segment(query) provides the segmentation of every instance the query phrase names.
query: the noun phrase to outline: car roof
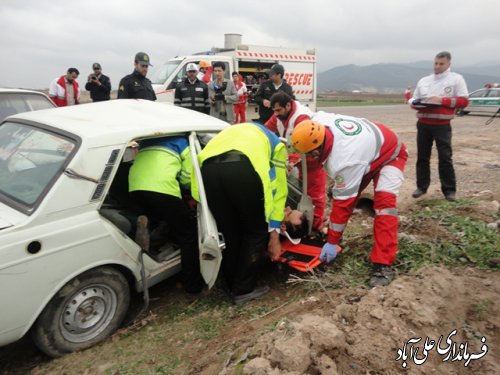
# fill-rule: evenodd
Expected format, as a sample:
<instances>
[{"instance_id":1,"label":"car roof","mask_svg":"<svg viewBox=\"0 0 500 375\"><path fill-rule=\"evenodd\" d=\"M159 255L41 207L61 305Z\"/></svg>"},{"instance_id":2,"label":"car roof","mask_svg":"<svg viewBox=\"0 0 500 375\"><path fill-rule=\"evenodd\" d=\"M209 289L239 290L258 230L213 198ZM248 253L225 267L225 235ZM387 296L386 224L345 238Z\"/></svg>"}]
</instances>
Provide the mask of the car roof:
<instances>
[{"instance_id":1,"label":"car roof","mask_svg":"<svg viewBox=\"0 0 500 375\"><path fill-rule=\"evenodd\" d=\"M472 91L473 94L473 92L486 91L492 91L490 90L495 91L500 90L500 87L485 87Z\"/></svg>"},{"instance_id":2,"label":"car roof","mask_svg":"<svg viewBox=\"0 0 500 375\"><path fill-rule=\"evenodd\" d=\"M57 128L77 135L83 140L90 142L95 146L124 143L134 139L156 135L188 132L193 131L219 131L230 125L225 122L210 116L192 110L180 108L168 103L158 103L146 100L128 99L120 99L102 102L85 104L21 113L10 117L9 119L35 122Z\"/></svg>"},{"instance_id":3,"label":"car roof","mask_svg":"<svg viewBox=\"0 0 500 375\"><path fill-rule=\"evenodd\" d=\"M0 93L19 93L32 94L36 94L45 96L47 95L42 92L33 90L24 89L12 88L0 88Z\"/></svg>"},{"instance_id":4,"label":"car roof","mask_svg":"<svg viewBox=\"0 0 500 375\"><path fill-rule=\"evenodd\" d=\"M500 87L490 87L488 88L484 88L472 91L469 95L469 100L475 100L480 101L478 100L483 100L486 98L496 98L500 97ZM473 96L479 93L483 94L481 95L483 96ZM487 95L488 93L488 96L484 96Z\"/></svg>"}]
</instances>

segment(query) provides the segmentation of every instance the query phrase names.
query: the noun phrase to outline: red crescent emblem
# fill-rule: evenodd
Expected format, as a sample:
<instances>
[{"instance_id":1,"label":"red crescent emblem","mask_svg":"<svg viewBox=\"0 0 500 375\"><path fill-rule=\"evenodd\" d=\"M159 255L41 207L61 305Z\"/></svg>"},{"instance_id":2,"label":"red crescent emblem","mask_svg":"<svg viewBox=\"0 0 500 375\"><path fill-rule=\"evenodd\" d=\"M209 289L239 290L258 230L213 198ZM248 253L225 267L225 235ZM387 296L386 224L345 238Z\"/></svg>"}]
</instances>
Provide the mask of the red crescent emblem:
<instances>
[{"instance_id":1,"label":"red crescent emblem","mask_svg":"<svg viewBox=\"0 0 500 375\"><path fill-rule=\"evenodd\" d=\"M344 125L344 127L345 129L349 130L349 131L354 129L354 125L353 124L349 124L349 127L348 125Z\"/></svg>"}]
</instances>

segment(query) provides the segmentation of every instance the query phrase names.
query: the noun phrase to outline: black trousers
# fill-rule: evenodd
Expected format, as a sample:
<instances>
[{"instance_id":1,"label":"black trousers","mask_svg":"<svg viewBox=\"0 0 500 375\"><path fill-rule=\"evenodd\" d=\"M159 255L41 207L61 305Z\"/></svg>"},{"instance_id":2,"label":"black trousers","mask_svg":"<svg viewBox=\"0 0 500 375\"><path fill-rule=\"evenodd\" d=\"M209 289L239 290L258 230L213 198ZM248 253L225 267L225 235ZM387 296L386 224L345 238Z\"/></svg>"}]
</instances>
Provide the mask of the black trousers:
<instances>
[{"instance_id":1,"label":"black trousers","mask_svg":"<svg viewBox=\"0 0 500 375\"><path fill-rule=\"evenodd\" d=\"M176 196L148 191L135 191L131 193L134 200L144 209L148 216L166 221L175 240L181 249L181 261L183 286L186 291L190 293L196 293L200 292L205 284L201 275L200 270L198 240L196 219L184 201Z\"/></svg>"},{"instance_id":2,"label":"black trousers","mask_svg":"<svg viewBox=\"0 0 500 375\"><path fill-rule=\"evenodd\" d=\"M218 228L224 235L226 246L223 254L222 271L227 284L232 294L237 295L248 293L255 289L261 268L264 261L268 240L268 226L265 217L263 186L260 178L247 158L243 155L237 160L225 161L221 156L206 160L201 169L209 207L217 223Z\"/></svg>"},{"instance_id":3,"label":"black trousers","mask_svg":"<svg viewBox=\"0 0 500 375\"><path fill-rule=\"evenodd\" d=\"M417 187L422 191L426 192L430 184L430 160L433 143L435 140L438 153L438 167L441 186L441 191L445 194L456 191L456 180L452 158L452 132L451 125L429 125L417 122L417 158L416 169Z\"/></svg>"}]
</instances>

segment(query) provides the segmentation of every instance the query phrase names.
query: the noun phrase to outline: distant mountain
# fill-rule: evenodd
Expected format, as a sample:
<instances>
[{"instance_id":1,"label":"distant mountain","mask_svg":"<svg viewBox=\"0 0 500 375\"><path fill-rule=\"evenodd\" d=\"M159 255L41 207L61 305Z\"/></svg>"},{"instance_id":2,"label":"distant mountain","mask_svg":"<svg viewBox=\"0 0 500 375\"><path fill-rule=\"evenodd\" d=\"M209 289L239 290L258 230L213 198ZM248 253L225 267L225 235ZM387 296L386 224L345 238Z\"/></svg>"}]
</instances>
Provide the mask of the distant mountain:
<instances>
[{"instance_id":1,"label":"distant mountain","mask_svg":"<svg viewBox=\"0 0 500 375\"><path fill-rule=\"evenodd\" d=\"M419 79L432 72L432 62L421 61L413 63L401 64L384 63L365 66L352 65L339 66L318 74L318 92L345 90L349 91L356 90L368 92L393 93L400 93L404 91L407 86L411 86L413 90ZM468 85L469 91L473 91L484 86L487 82L500 82L500 66L471 66L453 69L463 75Z\"/></svg>"},{"instance_id":2,"label":"distant mountain","mask_svg":"<svg viewBox=\"0 0 500 375\"><path fill-rule=\"evenodd\" d=\"M465 73L470 74L477 74L489 76L495 76L497 77L497 81L495 82L498 82L498 76L499 78L500 76L500 65L493 65L483 66L477 65L479 66L473 65L475 66L457 67L456 70L458 71L465 74Z\"/></svg>"}]
</instances>

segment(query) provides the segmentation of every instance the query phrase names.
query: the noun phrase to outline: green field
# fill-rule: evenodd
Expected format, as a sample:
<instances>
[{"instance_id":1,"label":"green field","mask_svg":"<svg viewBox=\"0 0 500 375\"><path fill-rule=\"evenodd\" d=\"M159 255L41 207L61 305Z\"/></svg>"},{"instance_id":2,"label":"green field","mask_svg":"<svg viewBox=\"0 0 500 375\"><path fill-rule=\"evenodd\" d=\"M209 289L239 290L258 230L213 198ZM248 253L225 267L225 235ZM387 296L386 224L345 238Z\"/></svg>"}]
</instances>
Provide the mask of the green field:
<instances>
[{"instance_id":1,"label":"green field","mask_svg":"<svg viewBox=\"0 0 500 375\"><path fill-rule=\"evenodd\" d=\"M344 96L343 94L337 95L318 95L317 100L317 107L353 106L380 105L391 105L398 104L405 105L402 95L391 95L375 94L371 95L346 93Z\"/></svg>"}]
</instances>

